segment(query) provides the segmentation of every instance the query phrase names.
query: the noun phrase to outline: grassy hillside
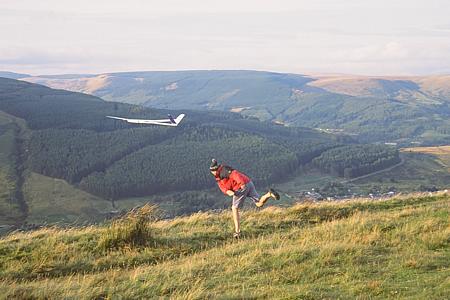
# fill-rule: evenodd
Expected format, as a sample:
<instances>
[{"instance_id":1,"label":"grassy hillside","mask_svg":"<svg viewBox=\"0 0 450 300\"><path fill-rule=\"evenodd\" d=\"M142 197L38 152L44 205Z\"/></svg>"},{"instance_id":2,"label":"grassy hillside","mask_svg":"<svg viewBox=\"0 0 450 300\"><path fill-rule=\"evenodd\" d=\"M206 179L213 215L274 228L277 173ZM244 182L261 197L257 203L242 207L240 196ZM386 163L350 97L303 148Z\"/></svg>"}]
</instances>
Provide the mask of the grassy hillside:
<instances>
[{"instance_id":1,"label":"grassy hillside","mask_svg":"<svg viewBox=\"0 0 450 300\"><path fill-rule=\"evenodd\" d=\"M365 76L339 75L325 76L318 76L315 81L310 84L313 86L319 87L331 92L353 96L374 97L391 98L400 101L418 103L438 103L444 99L450 97L450 75L421 76L384 76L373 77Z\"/></svg>"},{"instance_id":2,"label":"grassy hillside","mask_svg":"<svg viewBox=\"0 0 450 300\"><path fill-rule=\"evenodd\" d=\"M412 195L385 201L352 201L339 203L301 204L285 209L268 208L263 210L245 212L243 218L244 238L235 242L230 236L232 224L229 211L217 214L203 213L171 220L153 220L154 212L150 206L107 225L62 229L51 228L25 233L15 233L0 239L0 297L7 299L75 298L80 299L107 298L146 298L169 297L177 299L224 298L270 298L323 299L353 298L398 299L445 299L450 293L450 196L445 194L430 196Z\"/></svg>"},{"instance_id":3,"label":"grassy hillside","mask_svg":"<svg viewBox=\"0 0 450 300\"><path fill-rule=\"evenodd\" d=\"M93 94L106 100L145 105L151 107L174 109L218 110L238 112L242 114L293 126L302 126L332 130L338 129L354 135L364 142L390 142L395 141L407 146L411 142L418 142L427 145L450 144L449 98L450 94L450 76L398 77L332 76L312 76L267 72L245 71L175 71L173 72L138 72L112 73L97 75L41 76L26 78L26 80L54 87Z\"/></svg>"},{"instance_id":4,"label":"grassy hillside","mask_svg":"<svg viewBox=\"0 0 450 300\"><path fill-rule=\"evenodd\" d=\"M429 154L436 157L441 164L450 171L450 146L439 146L435 147L422 147L406 148L402 149L402 152L411 153L420 153Z\"/></svg>"},{"instance_id":5,"label":"grassy hillside","mask_svg":"<svg viewBox=\"0 0 450 300\"><path fill-rule=\"evenodd\" d=\"M87 222L100 221L105 219L110 211L114 210L110 201L95 196L79 189L60 179L49 177L32 172L28 172L25 177L25 180L23 188L24 198L28 206L28 210L26 222L38 224L43 222L50 223L70 223L74 222L78 223Z\"/></svg>"}]
</instances>

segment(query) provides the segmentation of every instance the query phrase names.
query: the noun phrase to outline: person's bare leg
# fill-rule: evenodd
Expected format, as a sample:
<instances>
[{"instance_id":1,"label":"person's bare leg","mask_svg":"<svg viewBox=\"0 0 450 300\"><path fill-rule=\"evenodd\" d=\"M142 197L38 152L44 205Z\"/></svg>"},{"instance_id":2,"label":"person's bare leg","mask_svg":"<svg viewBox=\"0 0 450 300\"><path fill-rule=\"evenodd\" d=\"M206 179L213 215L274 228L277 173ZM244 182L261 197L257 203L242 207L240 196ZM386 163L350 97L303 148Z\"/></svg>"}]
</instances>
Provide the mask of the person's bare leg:
<instances>
[{"instance_id":1,"label":"person's bare leg","mask_svg":"<svg viewBox=\"0 0 450 300\"><path fill-rule=\"evenodd\" d=\"M259 200L259 202L255 203L257 207L262 207L272 195L269 191L268 193L264 194Z\"/></svg>"},{"instance_id":2,"label":"person's bare leg","mask_svg":"<svg viewBox=\"0 0 450 300\"><path fill-rule=\"evenodd\" d=\"M240 233L240 222L239 209L236 207L232 206L233 219L236 233Z\"/></svg>"}]
</instances>

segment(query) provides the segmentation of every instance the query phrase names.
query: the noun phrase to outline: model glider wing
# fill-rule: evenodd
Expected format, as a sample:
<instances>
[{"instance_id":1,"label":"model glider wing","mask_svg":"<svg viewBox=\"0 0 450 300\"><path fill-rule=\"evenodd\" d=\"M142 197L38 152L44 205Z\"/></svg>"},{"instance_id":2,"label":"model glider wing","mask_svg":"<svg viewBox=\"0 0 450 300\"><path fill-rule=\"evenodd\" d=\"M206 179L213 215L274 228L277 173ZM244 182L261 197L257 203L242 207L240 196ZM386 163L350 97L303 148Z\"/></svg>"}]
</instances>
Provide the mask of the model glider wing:
<instances>
[{"instance_id":1,"label":"model glider wing","mask_svg":"<svg viewBox=\"0 0 450 300\"><path fill-rule=\"evenodd\" d=\"M176 118L175 119L170 115L169 114L169 119L153 120L143 119L132 119L113 116L105 116L108 118L120 120L135 124L148 124L152 125L173 126L178 126L178 125L185 116L185 114L181 114Z\"/></svg>"}]
</instances>

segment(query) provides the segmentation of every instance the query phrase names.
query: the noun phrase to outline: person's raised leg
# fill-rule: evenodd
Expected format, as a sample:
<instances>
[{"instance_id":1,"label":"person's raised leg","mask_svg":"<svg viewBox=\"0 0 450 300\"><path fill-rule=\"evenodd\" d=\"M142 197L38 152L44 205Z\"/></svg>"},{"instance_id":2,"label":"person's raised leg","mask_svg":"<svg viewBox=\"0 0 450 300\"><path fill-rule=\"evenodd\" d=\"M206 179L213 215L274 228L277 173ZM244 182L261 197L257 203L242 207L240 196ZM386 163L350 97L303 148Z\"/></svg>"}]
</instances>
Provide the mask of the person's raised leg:
<instances>
[{"instance_id":1,"label":"person's raised leg","mask_svg":"<svg viewBox=\"0 0 450 300\"><path fill-rule=\"evenodd\" d=\"M254 204L258 207L261 207L266 203L269 198L274 198L275 200L279 200L280 198L280 196L278 192L277 192L273 189L269 189L269 191L260 198L258 202L257 202Z\"/></svg>"},{"instance_id":2,"label":"person's raised leg","mask_svg":"<svg viewBox=\"0 0 450 300\"><path fill-rule=\"evenodd\" d=\"M258 202L257 202L254 204L258 207L262 207L272 195L270 192L268 192L262 196L261 197Z\"/></svg>"}]
</instances>

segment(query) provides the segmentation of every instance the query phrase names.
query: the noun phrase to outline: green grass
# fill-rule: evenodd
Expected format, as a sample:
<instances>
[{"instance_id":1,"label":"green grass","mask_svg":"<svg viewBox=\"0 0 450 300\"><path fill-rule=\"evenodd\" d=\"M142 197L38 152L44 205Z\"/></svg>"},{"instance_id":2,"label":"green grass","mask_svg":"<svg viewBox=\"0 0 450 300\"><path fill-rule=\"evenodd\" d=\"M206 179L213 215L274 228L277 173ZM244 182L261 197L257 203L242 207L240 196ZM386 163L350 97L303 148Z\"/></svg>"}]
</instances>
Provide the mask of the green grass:
<instances>
[{"instance_id":1,"label":"green grass","mask_svg":"<svg viewBox=\"0 0 450 300\"><path fill-rule=\"evenodd\" d=\"M201 213L169 220L139 222L139 217L129 217L106 225L67 229L49 228L26 233L14 233L0 240L0 298L11 299L77 299L156 298L195 299L216 298L220 299L263 298L296 299L399 299L445 299L450 293L450 195L443 194L432 196L417 195L383 201L351 201L339 203L305 204L287 208L269 208L259 211L246 211L243 215L243 238L236 242L230 236L232 224L229 211L217 214Z\"/></svg>"},{"instance_id":2,"label":"green grass","mask_svg":"<svg viewBox=\"0 0 450 300\"><path fill-rule=\"evenodd\" d=\"M60 222L67 223L76 222L80 223L86 221L90 222L103 220L108 212L113 210L111 202L95 196L76 188L63 180L49 177L32 172L27 172L25 178L25 182L23 187L24 197L28 205L28 213L27 222L40 224L45 222L50 223Z\"/></svg>"}]
</instances>

